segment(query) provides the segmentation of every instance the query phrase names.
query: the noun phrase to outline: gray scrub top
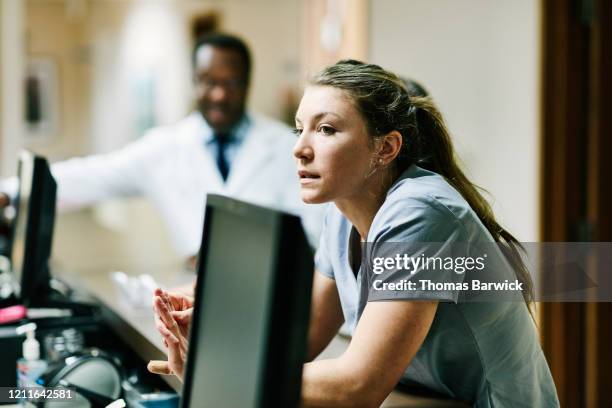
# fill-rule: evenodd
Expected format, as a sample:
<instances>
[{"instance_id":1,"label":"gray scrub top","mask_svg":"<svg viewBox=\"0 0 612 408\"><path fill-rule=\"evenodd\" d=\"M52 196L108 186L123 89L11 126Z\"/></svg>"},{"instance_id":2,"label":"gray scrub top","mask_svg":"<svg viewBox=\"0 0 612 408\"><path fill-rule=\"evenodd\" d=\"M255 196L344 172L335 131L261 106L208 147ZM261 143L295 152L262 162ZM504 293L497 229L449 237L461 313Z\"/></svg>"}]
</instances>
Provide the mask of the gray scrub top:
<instances>
[{"instance_id":1,"label":"gray scrub top","mask_svg":"<svg viewBox=\"0 0 612 408\"><path fill-rule=\"evenodd\" d=\"M421 300L436 300L440 302L432 325L420 349L405 371L400 382L424 387L442 394L471 403L475 407L558 407L559 403L550 371L542 351L535 326L524 302L515 302L457 303L458 294L452 291L436 292L415 292L407 296ZM422 242L476 241L493 242L493 238L461 195L439 175L413 165L391 187L369 230L367 242ZM317 271L330 278L335 279L346 324L353 334L368 299L368 291L361 291L359 275L355 277L349 261L349 237L353 226L334 205L330 204L315 261ZM498 257L500 262L505 262L500 250Z\"/></svg>"}]
</instances>

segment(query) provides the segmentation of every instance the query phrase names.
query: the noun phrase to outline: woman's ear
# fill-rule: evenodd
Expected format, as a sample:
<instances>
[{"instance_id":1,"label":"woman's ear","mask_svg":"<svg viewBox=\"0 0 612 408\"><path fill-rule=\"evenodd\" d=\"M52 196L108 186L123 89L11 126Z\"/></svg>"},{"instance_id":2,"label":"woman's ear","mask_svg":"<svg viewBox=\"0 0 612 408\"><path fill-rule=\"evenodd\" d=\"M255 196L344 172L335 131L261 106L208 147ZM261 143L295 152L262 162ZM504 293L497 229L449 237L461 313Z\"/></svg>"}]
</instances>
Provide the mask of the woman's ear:
<instances>
[{"instance_id":1,"label":"woman's ear","mask_svg":"<svg viewBox=\"0 0 612 408\"><path fill-rule=\"evenodd\" d=\"M401 150L403 138L400 132L394 130L378 138L376 160L378 165L385 166L391 163L399 154Z\"/></svg>"}]
</instances>

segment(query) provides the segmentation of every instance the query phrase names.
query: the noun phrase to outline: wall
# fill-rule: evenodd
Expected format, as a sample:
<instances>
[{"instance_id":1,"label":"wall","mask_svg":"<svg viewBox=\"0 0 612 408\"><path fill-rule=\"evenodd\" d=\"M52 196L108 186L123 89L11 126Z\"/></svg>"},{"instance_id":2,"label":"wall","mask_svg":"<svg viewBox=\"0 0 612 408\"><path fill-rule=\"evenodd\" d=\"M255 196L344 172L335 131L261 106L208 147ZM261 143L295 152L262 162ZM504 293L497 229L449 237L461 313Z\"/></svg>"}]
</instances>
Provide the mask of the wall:
<instances>
[{"instance_id":1,"label":"wall","mask_svg":"<svg viewBox=\"0 0 612 408\"><path fill-rule=\"evenodd\" d=\"M0 164L3 163L4 155L3 140L4 142L3 131L3 116L2 112L4 112L3 107L3 78L4 66L3 62L5 58L3 54L4 44L4 40L5 36L3 30L0 29ZM3 18L5 14L4 9L4 5L0 3L0 27L4 27L5 24ZM4 173L4 166L0 165L0 178Z\"/></svg>"},{"instance_id":2,"label":"wall","mask_svg":"<svg viewBox=\"0 0 612 408\"><path fill-rule=\"evenodd\" d=\"M4 173L4 167L5 166L1 165L6 159L4 159L4 141L3 116L2 112L4 112L3 107L3 102L4 97L3 90L4 66L3 62L5 57L3 56L4 42L5 35L2 29L0 29L0 176L1 178ZM3 18L5 14L4 9L4 5L0 3L0 27L4 27L5 24Z\"/></svg>"},{"instance_id":3,"label":"wall","mask_svg":"<svg viewBox=\"0 0 612 408\"><path fill-rule=\"evenodd\" d=\"M306 79L326 66L332 64L341 59L367 59L369 7L370 0L309 0L302 3L302 51L303 68L302 78Z\"/></svg>"},{"instance_id":4,"label":"wall","mask_svg":"<svg viewBox=\"0 0 612 408\"><path fill-rule=\"evenodd\" d=\"M95 152L111 151L139 137L151 126L173 123L183 117L190 110L190 85L187 28L182 14L174 2L162 1L136 2L130 1L114 2L100 1L90 3L88 10L89 29L87 35L90 46L92 76L91 81L92 92L89 104L91 115L91 150Z\"/></svg>"},{"instance_id":5,"label":"wall","mask_svg":"<svg viewBox=\"0 0 612 408\"><path fill-rule=\"evenodd\" d=\"M20 137L22 130L23 104L21 83L23 62L23 27L22 23L23 3L19 0L1 0L0 5L0 91L0 141L1 145L0 152L0 176L13 174L17 164L17 153L21 145Z\"/></svg>"},{"instance_id":6,"label":"wall","mask_svg":"<svg viewBox=\"0 0 612 408\"><path fill-rule=\"evenodd\" d=\"M25 23L26 35L25 52L29 58L42 58L50 61L55 65L57 74L57 107L58 117L57 126L52 133L39 139L31 136L23 138L26 146L54 160L86 153L89 146L87 136L90 132L90 121L88 103L90 92L90 80L89 45L87 39L88 20L86 14L73 11L62 1L38 0L39 1L27 0L25 8Z\"/></svg>"},{"instance_id":7,"label":"wall","mask_svg":"<svg viewBox=\"0 0 612 408\"><path fill-rule=\"evenodd\" d=\"M445 116L464 166L473 180L490 192L493 206L499 221L522 241L538 240L539 165L539 106L540 4L538 0L495 1L485 0L376 0L371 2L370 56L372 61L396 72L422 82L434 97Z\"/></svg>"}]
</instances>

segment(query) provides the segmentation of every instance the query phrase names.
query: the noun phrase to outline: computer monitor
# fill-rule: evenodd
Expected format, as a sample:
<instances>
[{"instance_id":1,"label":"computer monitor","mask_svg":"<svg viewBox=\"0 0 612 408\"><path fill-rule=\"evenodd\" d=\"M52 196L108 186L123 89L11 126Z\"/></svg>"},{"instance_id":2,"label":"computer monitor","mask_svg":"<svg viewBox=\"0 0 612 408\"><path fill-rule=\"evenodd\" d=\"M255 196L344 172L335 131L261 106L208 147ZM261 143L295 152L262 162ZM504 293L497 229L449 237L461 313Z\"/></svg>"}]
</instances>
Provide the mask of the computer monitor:
<instances>
[{"instance_id":1,"label":"computer monitor","mask_svg":"<svg viewBox=\"0 0 612 408\"><path fill-rule=\"evenodd\" d=\"M302 366L305 361L313 271L313 255L301 225L299 217L260 207L217 195L208 195L202 243L198 268L198 279L181 407L298 407L300 396Z\"/></svg>"},{"instance_id":2,"label":"computer monitor","mask_svg":"<svg viewBox=\"0 0 612 408\"><path fill-rule=\"evenodd\" d=\"M16 215L13 223L11 244L11 262L18 292L17 297L24 304L30 306L43 303L50 292L50 276L48 262L51 252L52 240L55 216L56 194L57 187L47 162L44 158L25 151L20 156L18 171L19 189L15 201Z\"/></svg>"}]
</instances>

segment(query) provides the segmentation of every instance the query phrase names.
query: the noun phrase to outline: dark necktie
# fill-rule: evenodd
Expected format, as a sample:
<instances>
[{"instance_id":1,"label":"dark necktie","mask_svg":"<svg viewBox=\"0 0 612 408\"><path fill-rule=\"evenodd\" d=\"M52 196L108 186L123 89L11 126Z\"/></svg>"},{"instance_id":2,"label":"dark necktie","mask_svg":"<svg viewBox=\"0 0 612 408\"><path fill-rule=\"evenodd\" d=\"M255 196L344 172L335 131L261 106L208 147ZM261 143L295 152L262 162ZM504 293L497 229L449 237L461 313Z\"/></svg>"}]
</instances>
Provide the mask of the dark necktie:
<instances>
[{"instance_id":1,"label":"dark necktie","mask_svg":"<svg viewBox=\"0 0 612 408\"><path fill-rule=\"evenodd\" d=\"M224 181L226 180L229 172L229 164L226 158L226 150L229 144L230 140L230 135L226 133L218 133L214 135L215 142L217 145L217 155L216 159L218 168L221 175Z\"/></svg>"}]
</instances>

